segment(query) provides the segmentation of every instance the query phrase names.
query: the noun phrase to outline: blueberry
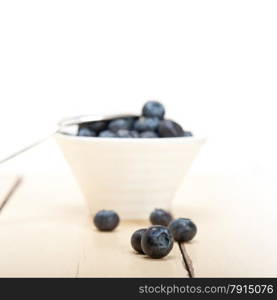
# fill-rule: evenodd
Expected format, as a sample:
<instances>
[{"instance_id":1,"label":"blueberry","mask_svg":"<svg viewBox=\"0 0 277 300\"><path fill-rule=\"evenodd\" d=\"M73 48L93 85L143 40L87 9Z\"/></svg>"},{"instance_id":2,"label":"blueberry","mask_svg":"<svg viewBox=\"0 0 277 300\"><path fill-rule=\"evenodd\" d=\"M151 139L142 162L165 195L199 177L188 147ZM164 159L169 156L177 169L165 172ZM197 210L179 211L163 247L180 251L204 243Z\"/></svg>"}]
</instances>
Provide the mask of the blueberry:
<instances>
[{"instance_id":1,"label":"blueberry","mask_svg":"<svg viewBox=\"0 0 277 300\"><path fill-rule=\"evenodd\" d=\"M182 127L180 125L173 121L169 120L162 120L159 125L158 132L161 138L162 137L183 137L184 135L184 131Z\"/></svg>"},{"instance_id":2,"label":"blueberry","mask_svg":"<svg viewBox=\"0 0 277 300\"><path fill-rule=\"evenodd\" d=\"M155 117L160 118L158 119L163 119L163 118L165 114L165 110L164 106L160 103L156 101L148 101L143 107L143 108L142 112L143 116L152 118Z\"/></svg>"},{"instance_id":3,"label":"blueberry","mask_svg":"<svg viewBox=\"0 0 277 300\"><path fill-rule=\"evenodd\" d=\"M86 123L87 127L91 130L97 133L99 133L101 131L105 130L107 127L107 122L103 121L96 121L94 122Z\"/></svg>"},{"instance_id":4,"label":"blueberry","mask_svg":"<svg viewBox=\"0 0 277 300\"><path fill-rule=\"evenodd\" d=\"M109 130L103 130L105 131L101 131L98 136L104 138L111 138L116 137L116 134Z\"/></svg>"},{"instance_id":5,"label":"blueberry","mask_svg":"<svg viewBox=\"0 0 277 300\"><path fill-rule=\"evenodd\" d=\"M167 227L156 225L157 226L152 226L148 228L144 234L142 235L141 246L144 253L152 258L161 258L167 255L171 250L173 246L173 238L171 233Z\"/></svg>"},{"instance_id":6,"label":"blueberry","mask_svg":"<svg viewBox=\"0 0 277 300\"><path fill-rule=\"evenodd\" d=\"M155 209L150 215L150 220L151 224L156 225L168 226L169 224L173 219L172 215L169 212L162 209Z\"/></svg>"},{"instance_id":7,"label":"blueberry","mask_svg":"<svg viewBox=\"0 0 277 300\"><path fill-rule=\"evenodd\" d=\"M141 117L136 121L134 125L134 129L140 132L147 131L155 131L158 129L160 121L158 118L151 118Z\"/></svg>"},{"instance_id":8,"label":"blueberry","mask_svg":"<svg viewBox=\"0 0 277 300\"><path fill-rule=\"evenodd\" d=\"M192 132L188 131L184 131L184 137L192 137L193 136Z\"/></svg>"},{"instance_id":9,"label":"blueberry","mask_svg":"<svg viewBox=\"0 0 277 300\"><path fill-rule=\"evenodd\" d=\"M140 230L136 230L133 234L131 238L131 244L134 250L142 254L144 254L144 253L141 246L141 242L142 236L146 231L148 229L138 229Z\"/></svg>"},{"instance_id":10,"label":"blueberry","mask_svg":"<svg viewBox=\"0 0 277 300\"><path fill-rule=\"evenodd\" d=\"M134 118L118 118L120 119L115 119L109 122L108 129L115 133L119 130L122 129L128 130L132 128L134 120L132 119Z\"/></svg>"},{"instance_id":11,"label":"blueberry","mask_svg":"<svg viewBox=\"0 0 277 300\"><path fill-rule=\"evenodd\" d=\"M152 131L145 131L140 134L140 138L157 138L160 136L156 135L158 134Z\"/></svg>"},{"instance_id":12,"label":"blueberry","mask_svg":"<svg viewBox=\"0 0 277 300\"><path fill-rule=\"evenodd\" d=\"M175 220L170 223L169 228L176 242L187 242L189 241L195 236L197 232L197 228L196 226L190 219L186 218L180 218Z\"/></svg>"},{"instance_id":13,"label":"blueberry","mask_svg":"<svg viewBox=\"0 0 277 300\"><path fill-rule=\"evenodd\" d=\"M131 130L130 133L133 138L139 138L139 133L135 130Z\"/></svg>"},{"instance_id":14,"label":"blueberry","mask_svg":"<svg viewBox=\"0 0 277 300\"><path fill-rule=\"evenodd\" d=\"M95 215L93 220L96 227L101 231L110 231L116 228L119 223L120 220L118 214L115 212L111 210L101 210Z\"/></svg>"},{"instance_id":15,"label":"blueberry","mask_svg":"<svg viewBox=\"0 0 277 300\"><path fill-rule=\"evenodd\" d=\"M79 127L78 132L78 136L88 137L92 137L96 136L96 133L93 131L85 127Z\"/></svg>"},{"instance_id":16,"label":"blueberry","mask_svg":"<svg viewBox=\"0 0 277 300\"><path fill-rule=\"evenodd\" d=\"M139 136L138 132L134 130L131 130L121 129L117 131L116 136L120 138L138 138Z\"/></svg>"},{"instance_id":17,"label":"blueberry","mask_svg":"<svg viewBox=\"0 0 277 300\"><path fill-rule=\"evenodd\" d=\"M128 117L130 118L125 118L129 124L129 128L130 130L133 129L135 121L139 118L137 117Z\"/></svg>"}]
</instances>

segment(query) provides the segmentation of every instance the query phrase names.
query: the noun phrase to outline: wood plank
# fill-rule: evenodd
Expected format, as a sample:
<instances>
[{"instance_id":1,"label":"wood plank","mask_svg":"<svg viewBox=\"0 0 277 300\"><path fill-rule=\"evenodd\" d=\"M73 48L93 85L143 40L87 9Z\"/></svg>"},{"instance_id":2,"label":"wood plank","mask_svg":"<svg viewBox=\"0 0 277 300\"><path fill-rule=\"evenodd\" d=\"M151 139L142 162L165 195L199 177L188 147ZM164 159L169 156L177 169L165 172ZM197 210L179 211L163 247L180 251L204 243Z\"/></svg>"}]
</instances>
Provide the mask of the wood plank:
<instances>
[{"instance_id":1,"label":"wood plank","mask_svg":"<svg viewBox=\"0 0 277 300\"><path fill-rule=\"evenodd\" d=\"M0 215L0 242L1 246L0 257L0 277L57 277L61 276L68 277L74 277L76 273L76 269L78 265L81 248L84 236L84 232L88 222L88 217L87 212L73 180L64 180L64 178L34 176L29 178L25 178L14 197Z\"/></svg>"},{"instance_id":2,"label":"wood plank","mask_svg":"<svg viewBox=\"0 0 277 300\"><path fill-rule=\"evenodd\" d=\"M190 177L176 199L175 214L192 218L198 226L198 234L192 242L187 244L186 248L193 262L196 277L277 277L277 260L276 256L277 250L276 230L277 226L277 189L274 178L249 176L211 177L204 176L198 178Z\"/></svg>"},{"instance_id":3,"label":"wood plank","mask_svg":"<svg viewBox=\"0 0 277 300\"><path fill-rule=\"evenodd\" d=\"M136 277L152 276L165 277L183 277L188 276L181 263L181 255L176 244L168 257L162 260L152 260L136 254L131 249L129 240L132 232L138 228L147 226L149 222L122 222L114 233L101 233L95 229L76 184L71 177L55 177L33 176L25 179L0 215L0 242L1 246L0 257L0 277L10 276L35 277ZM276 210L277 189L274 178L234 177L187 177L184 187L177 194L174 213L177 218L183 216L192 218L198 226L198 233L194 240L185 246L192 260L196 277L261 277L277 276L277 264L276 255L277 245L275 234L277 225Z\"/></svg>"},{"instance_id":4,"label":"wood plank","mask_svg":"<svg viewBox=\"0 0 277 300\"><path fill-rule=\"evenodd\" d=\"M135 229L148 225L148 222L122 222L116 231L111 233L102 233L97 231L93 225L85 204L75 183L71 177L54 177L50 178L33 176L25 179L15 196L0 216L0 242L1 246L0 257L0 277L119 277L142 277L146 276L153 277L187 277L181 262L181 256L176 245L168 257L162 260L153 260L134 253L130 246L130 236Z\"/></svg>"}]
</instances>

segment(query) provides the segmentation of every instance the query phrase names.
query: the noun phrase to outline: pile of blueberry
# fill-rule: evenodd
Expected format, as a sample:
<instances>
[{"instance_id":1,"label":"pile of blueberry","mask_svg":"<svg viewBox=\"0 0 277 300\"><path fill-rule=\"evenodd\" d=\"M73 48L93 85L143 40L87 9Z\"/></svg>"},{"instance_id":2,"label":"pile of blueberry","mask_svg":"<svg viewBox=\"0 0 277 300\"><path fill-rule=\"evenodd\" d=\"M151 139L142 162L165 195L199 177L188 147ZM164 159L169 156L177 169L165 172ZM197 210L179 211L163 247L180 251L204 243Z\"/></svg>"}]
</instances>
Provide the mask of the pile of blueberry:
<instances>
[{"instance_id":1,"label":"pile of blueberry","mask_svg":"<svg viewBox=\"0 0 277 300\"><path fill-rule=\"evenodd\" d=\"M131 237L131 244L134 250L140 254L144 254L152 258L161 258L167 255L171 250L173 248L174 240L179 243L187 242L193 239L197 231L197 227L190 219L184 218L173 219L172 215L168 212L162 209L155 209L150 216L150 221L153 226L136 230ZM97 228L102 231L110 231L116 228L119 223L119 217L117 213L111 210L101 210L94 216L94 223Z\"/></svg>"},{"instance_id":2,"label":"pile of blueberry","mask_svg":"<svg viewBox=\"0 0 277 300\"><path fill-rule=\"evenodd\" d=\"M97 121L80 124L78 130L78 136L89 137L93 137L112 138L116 137L121 138L154 138L177 137L188 137L193 135L190 131L186 131L177 123L171 120L164 119L165 113L165 109L163 105L156 101L148 101L143 107L141 117L134 117L118 118L107 121Z\"/></svg>"}]
</instances>

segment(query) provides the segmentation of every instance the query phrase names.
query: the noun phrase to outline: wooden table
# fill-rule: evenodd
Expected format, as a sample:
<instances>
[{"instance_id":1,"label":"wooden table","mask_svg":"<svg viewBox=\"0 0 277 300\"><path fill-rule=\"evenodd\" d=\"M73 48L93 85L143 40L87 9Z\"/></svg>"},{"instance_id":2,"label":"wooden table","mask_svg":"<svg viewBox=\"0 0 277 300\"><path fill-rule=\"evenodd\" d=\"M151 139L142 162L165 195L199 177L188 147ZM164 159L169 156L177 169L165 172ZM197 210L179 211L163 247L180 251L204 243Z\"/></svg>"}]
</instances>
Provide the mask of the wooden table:
<instances>
[{"instance_id":1,"label":"wooden table","mask_svg":"<svg viewBox=\"0 0 277 300\"><path fill-rule=\"evenodd\" d=\"M84 201L74 180L70 175L64 176L28 175L19 184L14 176L0 177L0 277L188 277L187 272L184 268L180 251L176 244L170 254L162 260L153 260L134 253L130 245L130 235L138 228L148 226L148 221L122 222L115 232L107 233L98 232L93 225ZM277 277L276 241L277 215L277 192L273 178L203 176L199 177L189 176L176 196L174 204L174 214L178 217L182 216L192 218L200 229L195 239L185 247L193 262L196 277Z\"/></svg>"}]
</instances>

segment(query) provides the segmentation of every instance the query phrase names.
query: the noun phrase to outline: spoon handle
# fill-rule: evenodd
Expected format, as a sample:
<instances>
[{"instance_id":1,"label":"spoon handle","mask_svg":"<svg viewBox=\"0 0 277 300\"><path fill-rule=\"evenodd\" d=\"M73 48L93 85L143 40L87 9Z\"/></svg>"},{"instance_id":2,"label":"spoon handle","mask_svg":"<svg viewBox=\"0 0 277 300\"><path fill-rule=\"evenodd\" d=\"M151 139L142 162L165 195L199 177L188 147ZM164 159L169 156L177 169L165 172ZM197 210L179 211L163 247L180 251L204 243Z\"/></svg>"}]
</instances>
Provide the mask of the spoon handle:
<instances>
[{"instance_id":1,"label":"spoon handle","mask_svg":"<svg viewBox=\"0 0 277 300\"><path fill-rule=\"evenodd\" d=\"M4 163L17 156L21 154L38 145L42 143L47 140L54 135L57 131L55 131L48 135L38 140L37 140L31 144L15 152L4 158L0 160L0 164Z\"/></svg>"},{"instance_id":2,"label":"spoon handle","mask_svg":"<svg viewBox=\"0 0 277 300\"><path fill-rule=\"evenodd\" d=\"M93 122L97 121L110 120L115 118L132 117L137 117L137 115L133 114L128 114L124 113L126 114L122 114L100 115L84 115L66 118L62 120L57 124L57 128L50 134L45 137L40 139L17 151L11 154L3 159L0 159L0 164L6 162L15 157L36 146L42 143L62 129L62 128L67 127L73 125L78 125L84 123Z\"/></svg>"}]
</instances>

